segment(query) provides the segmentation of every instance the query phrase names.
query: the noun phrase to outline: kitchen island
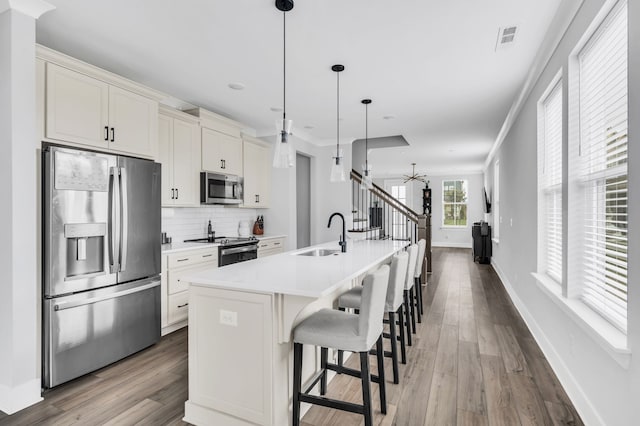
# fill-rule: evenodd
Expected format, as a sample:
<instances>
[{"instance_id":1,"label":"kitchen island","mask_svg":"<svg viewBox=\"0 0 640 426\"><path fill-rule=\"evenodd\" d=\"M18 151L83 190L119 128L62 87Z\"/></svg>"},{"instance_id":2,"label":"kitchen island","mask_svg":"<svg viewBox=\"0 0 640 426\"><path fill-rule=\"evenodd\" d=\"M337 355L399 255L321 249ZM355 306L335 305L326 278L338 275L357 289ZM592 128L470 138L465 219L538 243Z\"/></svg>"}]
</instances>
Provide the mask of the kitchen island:
<instances>
[{"instance_id":1,"label":"kitchen island","mask_svg":"<svg viewBox=\"0 0 640 426\"><path fill-rule=\"evenodd\" d=\"M340 294L358 283L365 273L388 259L407 245L406 241L365 240L350 241L347 253L340 253L337 241L251 261L199 272L185 278L189 283L189 398L185 405L185 421L197 425L290 425L292 343L291 336L293 328L312 313L323 308L332 308ZM305 347L303 378L310 379L319 367L319 351L312 347ZM324 256L311 256L303 254L316 249L329 249L337 252Z\"/></svg>"}]
</instances>

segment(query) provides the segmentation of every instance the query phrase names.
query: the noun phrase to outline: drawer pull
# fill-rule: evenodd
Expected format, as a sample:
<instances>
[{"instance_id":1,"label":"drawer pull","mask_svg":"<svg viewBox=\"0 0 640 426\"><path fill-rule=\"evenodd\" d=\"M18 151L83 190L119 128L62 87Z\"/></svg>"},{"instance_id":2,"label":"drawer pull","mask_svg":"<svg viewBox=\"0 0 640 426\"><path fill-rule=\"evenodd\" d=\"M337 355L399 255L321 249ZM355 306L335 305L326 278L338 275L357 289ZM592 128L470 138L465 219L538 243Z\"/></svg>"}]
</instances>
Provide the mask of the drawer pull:
<instances>
[{"instance_id":1,"label":"drawer pull","mask_svg":"<svg viewBox=\"0 0 640 426\"><path fill-rule=\"evenodd\" d=\"M203 258L210 257L214 256L212 255L214 254L208 254L206 255L202 255Z\"/></svg>"},{"instance_id":2,"label":"drawer pull","mask_svg":"<svg viewBox=\"0 0 640 426\"><path fill-rule=\"evenodd\" d=\"M177 263L178 262L188 261L189 259L190 258L185 258L183 259L177 259Z\"/></svg>"},{"instance_id":3,"label":"drawer pull","mask_svg":"<svg viewBox=\"0 0 640 426\"><path fill-rule=\"evenodd\" d=\"M264 244L260 245L260 247L266 247L269 245L267 244Z\"/></svg>"},{"instance_id":4,"label":"drawer pull","mask_svg":"<svg viewBox=\"0 0 640 426\"><path fill-rule=\"evenodd\" d=\"M188 306L188 303L183 303L185 304L178 305L177 308L182 308Z\"/></svg>"},{"instance_id":5,"label":"drawer pull","mask_svg":"<svg viewBox=\"0 0 640 426\"><path fill-rule=\"evenodd\" d=\"M280 245L282 243L278 242L275 242L272 244L276 245Z\"/></svg>"}]
</instances>

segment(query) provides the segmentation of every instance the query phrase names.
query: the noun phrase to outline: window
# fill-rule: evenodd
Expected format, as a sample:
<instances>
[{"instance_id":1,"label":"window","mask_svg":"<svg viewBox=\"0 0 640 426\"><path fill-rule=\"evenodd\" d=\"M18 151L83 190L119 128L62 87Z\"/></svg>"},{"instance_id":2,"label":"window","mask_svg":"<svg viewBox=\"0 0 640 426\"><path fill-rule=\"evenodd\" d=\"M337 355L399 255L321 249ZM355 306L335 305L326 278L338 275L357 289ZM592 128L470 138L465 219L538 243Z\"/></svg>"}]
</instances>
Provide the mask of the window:
<instances>
[{"instance_id":1,"label":"window","mask_svg":"<svg viewBox=\"0 0 640 426\"><path fill-rule=\"evenodd\" d=\"M452 227L467 227L467 180L448 180L443 182L443 226Z\"/></svg>"},{"instance_id":2,"label":"window","mask_svg":"<svg viewBox=\"0 0 640 426\"><path fill-rule=\"evenodd\" d=\"M401 180L393 179L383 181L385 190L391 194L393 198L397 199L402 204L407 205L407 201L411 199L412 195L411 186L406 184ZM407 218L398 211L394 209L391 214L391 234L393 238L402 239L406 239L408 234L408 227Z\"/></svg>"},{"instance_id":3,"label":"window","mask_svg":"<svg viewBox=\"0 0 640 426\"><path fill-rule=\"evenodd\" d=\"M499 242L500 220L500 184L499 186L500 178L500 163L498 159L494 164L494 184L493 189L494 193L494 197L492 205L493 213L493 227L492 231L494 240Z\"/></svg>"},{"instance_id":4,"label":"window","mask_svg":"<svg viewBox=\"0 0 640 426\"><path fill-rule=\"evenodd\" d=\"M569 185L568 194L570 203L569 254L569 269L570 291L582 299L586 304L625 333L627 326L627 118L628 79L627 74L628 49L627 12L627 1L623 0L616 5L577 55L577 69L579 73L578 104L579 128L576 134L572 134L569 149Z\"/></svg>"},{"instance_id":5,"label":"window","mask_svg":"<svg viewBox=\"0 0 640 426\"><path fill-rule=\"evenodd\" d=\"M562 239L562 212L562 115L562 82L556 78L538 104L538 217L539 243L538 268L539 272L547 275L558 283L562 283L563 254Z\"/></svg>"}]
</instances>

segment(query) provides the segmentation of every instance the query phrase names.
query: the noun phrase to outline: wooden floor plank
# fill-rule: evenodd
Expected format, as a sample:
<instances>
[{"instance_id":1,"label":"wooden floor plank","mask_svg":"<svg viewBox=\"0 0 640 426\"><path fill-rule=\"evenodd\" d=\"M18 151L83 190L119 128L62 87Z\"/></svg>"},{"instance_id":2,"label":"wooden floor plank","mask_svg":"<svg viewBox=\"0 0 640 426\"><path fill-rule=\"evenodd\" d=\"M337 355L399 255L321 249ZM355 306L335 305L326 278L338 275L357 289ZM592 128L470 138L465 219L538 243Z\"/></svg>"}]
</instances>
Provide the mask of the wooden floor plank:
<instances>
[{"instance_id":1,"label":"wooden floor plank","mask_svg":"<svg viewBox=\"0 0 640 426\"><path fill-rule=\"evenodd\" d=\"M458 348L457 405L458 409L476 413L484 416L486 413L486 406L484 385L479 351L476 343L460 341Z\"/></svg>"},{"instance_id":2,"label":"wooden floor plank","mask_svg":"<svg viewBox=\"0 0 640 426\"><path fill-rule=\"evenodd\" d=\"M457 381L456 377L447 374L435 373L432 383L428 401L426 418L424 426L448 425L452 425L456 424L457 410L456 403Z\"/></svg>"},{"instance_id":3,"label":"wooden floor plank","mask_svg":"<svg viewBox=\"0 0 640 426\"><path fill-rule=\"evenodd\" d=\"M517 408L512 393L511 387L502 359L498 356L481 355L481 364L487 404L487 416L491 425L509 426L520 424Z\"/></svg>"},{"instance_id":4,"label":"wooden floor plank","mask_svg":"<svg viewBox=\"0 0 640 426\"><path fill-rule=\"evenodd\" d=\"M505 326L496 324L494 327L498 343L506 369L508 373L520 374L528 376L532 376L524 356L515 336L513 331L510 326Z\"/></svg>"},{"instance_id":5,"label":"wooden floor plank","mask_svg":"<svg viewBox=\"0 0 640 426\"><path fill-rule=\"evenodd\" d=\"M483 415L477 413L464 410L458 409L457 414L457 426L485 426L489 425L487 418Z\"/></svg>"},{"instance_id":6,"label":"wooden floor plank","mask_svg":"<svg viewBox=\"0 0 640 426\"><path fill-rule=\"evenodd\" d=\"M519 374L508 373L507 375L510 383L521 424L524 426L534 426L551 425L552 423L545 404L535 383L531 377Z\"/></svg>"},{"instance_id":7,"label":"wooden floor plank","mask_svg":"<svg viewBox=\"0 0 640 426\"><path fill-rule=\"evenodd\" d=\"M132 425L144 420L149 416L162 407L162 404L148 399L144 399L127 410L124 411L115 417L104 423L104 426Z\"/></svg>"}]
</instances>

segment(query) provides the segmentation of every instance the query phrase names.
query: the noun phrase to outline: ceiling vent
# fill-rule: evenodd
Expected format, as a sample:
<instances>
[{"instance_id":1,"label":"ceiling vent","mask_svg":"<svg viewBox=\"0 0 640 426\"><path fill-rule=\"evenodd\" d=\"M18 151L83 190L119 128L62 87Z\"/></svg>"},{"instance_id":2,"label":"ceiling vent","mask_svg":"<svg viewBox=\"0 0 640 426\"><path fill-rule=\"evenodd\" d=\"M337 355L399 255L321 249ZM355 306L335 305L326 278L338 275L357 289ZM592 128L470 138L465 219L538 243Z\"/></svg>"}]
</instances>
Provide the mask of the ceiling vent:
<instances>
[{"instance_id":1,"label":"ceiling vent","mask_svg":"<svg viewBox=\"0 0 640 426\"><path fill-rule=\"evenodd\" d=\"M517 26L509 26L507 27L503 27L499 28L496 44L496 51L510 47L514 42L517 31Z\"/></svg>"}]
</instances>

